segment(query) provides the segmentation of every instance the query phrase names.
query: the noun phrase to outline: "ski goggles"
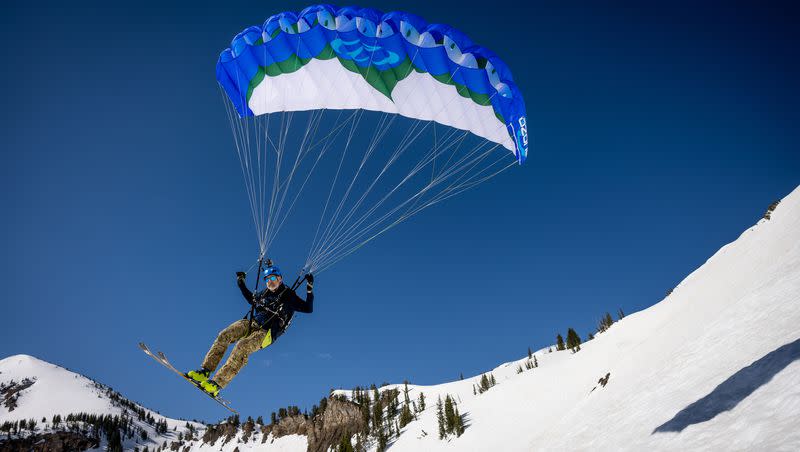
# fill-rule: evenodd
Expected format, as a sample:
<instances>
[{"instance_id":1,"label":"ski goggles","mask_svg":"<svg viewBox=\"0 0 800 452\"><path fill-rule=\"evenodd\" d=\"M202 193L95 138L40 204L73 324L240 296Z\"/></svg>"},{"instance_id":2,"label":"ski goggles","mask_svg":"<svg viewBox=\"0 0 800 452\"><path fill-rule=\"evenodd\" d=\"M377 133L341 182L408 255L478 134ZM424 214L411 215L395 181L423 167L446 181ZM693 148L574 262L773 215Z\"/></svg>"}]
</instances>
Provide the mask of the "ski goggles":
<instances>
[{"instance_id":1,"label":"ski goggles","mask_svg":"<svg viewBox=\"0 0 800 452\"><path fill-rule=\"evenodd\" d=\"M264 279L266 281L276 281L278 278L278 276L273 274L274 275L265 276Z\"/></svg>"}]
</instances>

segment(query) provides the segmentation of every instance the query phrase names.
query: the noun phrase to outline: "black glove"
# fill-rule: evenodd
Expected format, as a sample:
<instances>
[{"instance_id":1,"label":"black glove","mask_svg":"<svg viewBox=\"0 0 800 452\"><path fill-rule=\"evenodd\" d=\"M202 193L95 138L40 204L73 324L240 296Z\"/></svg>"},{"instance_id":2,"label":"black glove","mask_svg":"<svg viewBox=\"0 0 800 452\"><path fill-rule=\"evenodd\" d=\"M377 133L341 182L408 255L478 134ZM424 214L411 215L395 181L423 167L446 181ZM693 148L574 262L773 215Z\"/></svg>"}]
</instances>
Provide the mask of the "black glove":
<instances>
[{"instance_id":1,"label":"black glove","mask_svg":"<svg viewBox=\"0 0 800 452\"><path fill-rule=\"evenodd\" d=\"M305 275L305 278L307 282L307 290L310 291L312 290L314 281L314 277L313 274L309 273Z\"/></svg>"},{"instance_id":2,"label":"black glove","mask_svg":"<svg viewBox=\"0 0 800 452\"><path fill-rule=\"evenodd\" d=\"M246 278L246 273L244 272L238 271L240 272L236 272L237 280L245 280Z\"/></svg>"}]
</instances>

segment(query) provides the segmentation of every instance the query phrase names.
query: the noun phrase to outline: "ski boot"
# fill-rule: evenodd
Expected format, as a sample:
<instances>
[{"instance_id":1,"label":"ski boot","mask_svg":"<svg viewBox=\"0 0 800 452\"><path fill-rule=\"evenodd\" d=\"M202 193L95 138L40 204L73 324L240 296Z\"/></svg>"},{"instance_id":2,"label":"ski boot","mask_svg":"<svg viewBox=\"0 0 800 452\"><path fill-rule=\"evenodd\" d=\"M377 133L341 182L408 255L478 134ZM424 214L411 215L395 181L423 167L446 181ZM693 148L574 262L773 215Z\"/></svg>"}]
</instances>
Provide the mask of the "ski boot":
<instances>
[{"instance_id":1,"label":"ski boot","mask_svg":"<svg viewBox=\"0 0 800 452\"><path fill-rule=\"evenodd\" d=\"M199 369L190 371L184 375L189 378L193 381L193 382L199 386L203 383L209 379L210 374L210 370L204 368Z\"/></svg>"},{"instance_id":2,"label":"ski boot","mask_svg":"<svg viewBox=\"0 0 800 452\"><path fill-rule=\"evenodd\" d=\"M210 395L215 398L217 397L221 389L217 383L213 379L209 379L200 384L200 388L204 391Z\"/></svg>"}]
</instances>

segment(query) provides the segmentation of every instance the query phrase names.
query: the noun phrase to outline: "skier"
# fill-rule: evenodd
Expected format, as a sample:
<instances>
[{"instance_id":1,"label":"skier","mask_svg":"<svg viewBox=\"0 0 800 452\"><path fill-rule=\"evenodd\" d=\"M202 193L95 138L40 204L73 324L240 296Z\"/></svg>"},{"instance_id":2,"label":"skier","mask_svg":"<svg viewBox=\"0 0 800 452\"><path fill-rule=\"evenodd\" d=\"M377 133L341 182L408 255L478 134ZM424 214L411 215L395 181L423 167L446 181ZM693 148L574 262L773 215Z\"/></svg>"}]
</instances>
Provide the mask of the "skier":
<instances>
[{"instance_id":1,"label":"skier","mask_svg":"<svg viewBox=\"0 0 800 452\"><path fill-rule=\"evenodd\" d=\"M267 286L264 290L252 293L245 284L246 273L237 271L237 283L244 297L253 308L254 315L252 324L247 318L236 321L221 331L203 360L201 368L186 373L199 387L214 397L228 384L247 363L249 355L272 344L288 327L295 312L312 313L314 296L313 291L314 276L310 273L305 276L307 293L306 301L302 299L289 287L284 285L280 269L270 263L262 273ZM236 343L227 361L211 379L210 375L218 366L229 345Z\"/></svg>"}]
</instances>

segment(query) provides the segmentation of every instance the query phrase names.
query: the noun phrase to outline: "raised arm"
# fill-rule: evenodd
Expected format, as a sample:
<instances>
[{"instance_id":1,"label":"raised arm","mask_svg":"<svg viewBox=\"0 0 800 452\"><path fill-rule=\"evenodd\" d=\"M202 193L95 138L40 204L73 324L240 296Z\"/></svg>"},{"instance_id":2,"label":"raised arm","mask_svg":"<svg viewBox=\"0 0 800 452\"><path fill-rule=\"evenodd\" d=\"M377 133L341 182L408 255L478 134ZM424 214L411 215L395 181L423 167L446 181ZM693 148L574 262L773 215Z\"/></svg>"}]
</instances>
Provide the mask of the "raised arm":
<instances>
[{"instance_id":1,"label":"raised arm","mask_svg":"<svg viewBox=\"0 0 800 452\"><path fill-rule=\"evenodd\" d=\"M245 278L246 280L246 274L243 272L237 272L237 284L242 293L243 297L246 299L249 304L253 304L253 293L247 288Z\"/></svg>"},{"instance_id":2,"label":"raised arm","mask_svg":"<svg viewBox=\"0 0 800 452\"><path fill-rule=\"evenodd\" d=\"M292 310L303 313L313 313L313 300L314 302L313 283L314 280L313 275L306 275L307 282L306 286L307 290L307 295L305 300L299 297L294 291L290 291L287 298L287 303Z\"/></svg>"},{"instance_id":3,"label":"raised arm","mask_svg":"<svg viewBox=\"0 0 800 452\"><path fill-rule=\"evenodd\" d=\"M304 300L300 297L293 291L290 290L286 301L287 305L292 309L297 312L306 313L313 313L313 304L314 296L313 292L307 292L306 300Z\"/></svg>"}]
</instances>

